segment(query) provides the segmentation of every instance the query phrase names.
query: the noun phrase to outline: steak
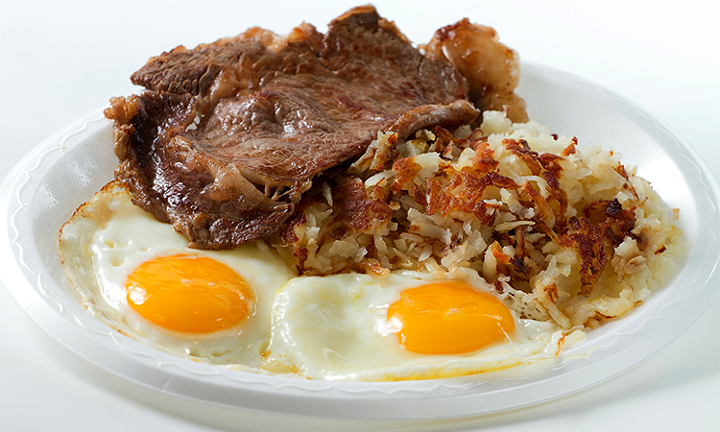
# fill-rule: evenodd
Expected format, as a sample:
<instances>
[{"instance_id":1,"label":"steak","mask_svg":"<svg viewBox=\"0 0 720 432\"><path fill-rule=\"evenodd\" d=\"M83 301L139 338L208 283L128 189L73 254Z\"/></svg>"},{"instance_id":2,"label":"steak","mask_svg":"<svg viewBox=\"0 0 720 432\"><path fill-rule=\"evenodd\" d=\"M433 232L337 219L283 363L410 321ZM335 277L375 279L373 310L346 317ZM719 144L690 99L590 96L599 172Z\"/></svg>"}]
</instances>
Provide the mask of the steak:
<instances>
[{"instance_id":1,"label":"steak","mask_svg":"<svg viewBox=\"0 0 720 432\"><path fill-rule=\"evenodd\" d=\"M473 122L481 111L468 100L468 82L451 61L437 53L424 57L391 22L380 17L372 6L355 8L332 21L324 35L305 22L284 38L258 28L190 50L180 46L151 60L130 78L148 90L136 96L113 98L105 116L114 121L114 150L120 162L114 176L129 186L135 204L154 214L157 219L168 222L190 239L190 247L209 249L228 249L250 241L265 239L280 229L316 176L361 155L379 132L394 132L403 140L417 130L433 126L454 127Z\"/></svg>"}]
</instances>

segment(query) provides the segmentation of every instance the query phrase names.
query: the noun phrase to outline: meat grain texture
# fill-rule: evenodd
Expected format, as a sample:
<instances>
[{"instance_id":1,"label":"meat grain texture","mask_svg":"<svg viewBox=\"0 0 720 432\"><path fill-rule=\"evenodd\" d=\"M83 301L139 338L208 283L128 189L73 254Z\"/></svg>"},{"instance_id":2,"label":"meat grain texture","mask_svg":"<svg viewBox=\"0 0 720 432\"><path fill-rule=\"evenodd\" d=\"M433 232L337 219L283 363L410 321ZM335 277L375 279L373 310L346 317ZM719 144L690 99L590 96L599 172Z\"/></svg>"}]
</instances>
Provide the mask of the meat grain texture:
<instances>
[{"instance_id":1,"label":"meat grain texture","mask_svg":"<svg viewBox=\"0 0 720 432\"><path fill-rule=\"evenodd\" d=\"M469 99L478 93L478 81L487 81L482 88L495 88L510 95L518 81L493 87L492 76L466 78L461 72L470 68L458 67L441 53L440 46L456 38L439 35L426 56L415 48L392 22L382 19L370 5L352 10L330 22L327 34L320 34L312 25L302 24L284 38L255 27L240 35L190 50L180 47L152 59L131 77L133 82L149 90L140 95L114 99L105 116L115 121L115 151L121 161L115 176L129 185L138 204L189 237L194 248L227 249L252 240L265 239L280 229L316 176L361 154L379 132L395 132L401 140L423 128L439 125L450 128L474 122L483 106L483 95ZM503 51L512 61L496 59L518 75L516 57L492 35L483 34L478 26L477 37ZM508 109L524 120L523 100L508 96L514 105ZM477 29L466 23L459 23L471 33Z\"/></svg>"}]
</instances>

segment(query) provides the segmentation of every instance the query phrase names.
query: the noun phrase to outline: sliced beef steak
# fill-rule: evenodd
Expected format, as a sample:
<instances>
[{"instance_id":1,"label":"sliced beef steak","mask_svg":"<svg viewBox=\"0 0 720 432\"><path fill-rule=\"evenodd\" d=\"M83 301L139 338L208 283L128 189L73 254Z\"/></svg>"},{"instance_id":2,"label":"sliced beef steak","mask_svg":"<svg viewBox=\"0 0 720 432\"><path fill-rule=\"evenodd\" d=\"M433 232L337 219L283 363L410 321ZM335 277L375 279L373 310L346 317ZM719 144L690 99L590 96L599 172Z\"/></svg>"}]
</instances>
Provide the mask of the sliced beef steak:
<instances>
[{"instance_id":1,"label":"sliced beef steak","mask_svg":"<svg viewBox=\"0 0 720 432\"><path fill-rule=\"evenodd\" d=\"M136 203L190 238L192 248L228 249L249 241L266 238L280 228L316 175L360 155L380 131L395 131L402 140L418 129L438 125L453 127L472 122L480 112L468 99L468 83L451 61L440 55L422 56L391 22L379 17L374 8L367 6L354 9L332 21L325 36L306 23L282 38L255 27L238 36L188 50L182 46L152 59L131 77L133 82L149 89L142 95L113 99L105 115L115 122L115 151L120 161L114 176L129 185Z\"/></svg>"}]
</instances>

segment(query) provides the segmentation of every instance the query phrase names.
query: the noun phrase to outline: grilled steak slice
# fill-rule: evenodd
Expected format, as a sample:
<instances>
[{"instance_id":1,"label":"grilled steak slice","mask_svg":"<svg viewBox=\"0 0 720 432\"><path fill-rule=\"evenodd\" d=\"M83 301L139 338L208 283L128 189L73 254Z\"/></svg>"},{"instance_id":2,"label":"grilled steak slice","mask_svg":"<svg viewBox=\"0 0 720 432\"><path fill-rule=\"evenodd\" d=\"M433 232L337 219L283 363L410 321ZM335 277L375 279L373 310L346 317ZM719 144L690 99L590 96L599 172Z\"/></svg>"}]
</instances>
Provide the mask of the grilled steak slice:
<instances>
[{"instance_id":1,"label":"grilled steak slice","mask_svg":"<svg viewBox=\"0 0 720 432\"><path fill-rule=\"evenodd\" d=\"M418 129L436 125L453 127L472 122L480 111L469 102L467 81L447 58L438 55L424 57L392 23L378 16L374 8L367 6L354 9L332 21L325 36L308 24L303 24L283 38L255 27L238 36L188 50L182 46L151 60L131 77L133 82L149 89L141 95L114 99L105 116L115 121L115 151L120 161L114 176L129 185L136 204L153 213L159 220L172 222L176 230L189 236L191 248L225 249L266 237L279 230L315 176L362 153L379 131L394 131L402 140Z\"/></svg>"},{"instance_id":2,"label":"grilled steak slice","mask_svg":"<svg viewBox=\"0 0 720 432\"><path fill-rule=\"evenodd\" d=\"M189 95L174 95L167 93L147 92L138 97L113 99L105 114L116 121L114 133L114 150L121 162L115 169L115 176L129 186L135 204L153 213L158 220L173 223L175 230L184 234L191 240L190 246L217 249L228 249L246 242L269 236L279 228L284 220L292 214L293 204L282 200L273 200L244 178L232 164L226 165L207 155L194 149L193 144L187 137L175 134L191 125L195 116L194 99Z\"/></svg>"}]
</instances>

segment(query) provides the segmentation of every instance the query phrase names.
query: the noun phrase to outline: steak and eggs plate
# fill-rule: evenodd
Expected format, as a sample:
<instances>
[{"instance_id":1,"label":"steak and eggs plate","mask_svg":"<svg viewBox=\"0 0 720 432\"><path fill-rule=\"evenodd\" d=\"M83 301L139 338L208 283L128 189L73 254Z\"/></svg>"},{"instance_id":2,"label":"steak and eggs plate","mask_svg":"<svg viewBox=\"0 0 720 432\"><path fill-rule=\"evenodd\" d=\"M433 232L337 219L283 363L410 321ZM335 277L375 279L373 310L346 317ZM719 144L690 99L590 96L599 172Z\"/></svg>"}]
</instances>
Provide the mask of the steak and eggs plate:
<instances>
[{"instance_id":1,"label":"steak and eggs plate","mask_svg":"<svg viewBox=\"0 0 720 432\"><path fill-rule=\"evenodd\" d=\"M581 341L587 332L638 307L671 276L684 249L675 214L631 167L623 166L618 153L556 134L526 116L524 101L514 91L521 77L517 53L501 44L493 30L464 20L438 30L428 44L415 48L393 24L368 5L351 10L331 22L325 35L305 22L284 37L259 28L189 50L181 46L152 59L131 78L147 90L136 96L113 98L105 114L114 123L115 180L79 208L60 232L59 249L66 272L89 312L118 331L145 344L188 359L234 369L309 379L375 381L437 378L487 372L524 364L550 364L565 346Z\"/></svg>"}]
</instances>

